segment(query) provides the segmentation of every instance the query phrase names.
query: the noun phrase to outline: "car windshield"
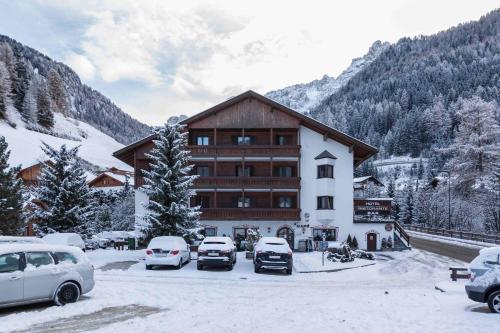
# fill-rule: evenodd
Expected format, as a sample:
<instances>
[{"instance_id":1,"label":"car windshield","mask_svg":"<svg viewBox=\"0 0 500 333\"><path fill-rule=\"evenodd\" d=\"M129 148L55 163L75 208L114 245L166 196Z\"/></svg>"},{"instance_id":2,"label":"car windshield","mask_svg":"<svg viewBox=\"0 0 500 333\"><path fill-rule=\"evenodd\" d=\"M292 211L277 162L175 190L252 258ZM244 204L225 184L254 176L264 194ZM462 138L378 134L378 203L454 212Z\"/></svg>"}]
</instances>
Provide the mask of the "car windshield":
<instances>
[{"instance_id":1,"label":"car windshield","mask_svg":"<svg viewBox=\"0 0 500 333\"><path fill-rule=\"evenodd\" d=\"M267 242L264 244L269 245L281 246L286 244L284 243L268 242Z\"/></svg>"}]
</instances>

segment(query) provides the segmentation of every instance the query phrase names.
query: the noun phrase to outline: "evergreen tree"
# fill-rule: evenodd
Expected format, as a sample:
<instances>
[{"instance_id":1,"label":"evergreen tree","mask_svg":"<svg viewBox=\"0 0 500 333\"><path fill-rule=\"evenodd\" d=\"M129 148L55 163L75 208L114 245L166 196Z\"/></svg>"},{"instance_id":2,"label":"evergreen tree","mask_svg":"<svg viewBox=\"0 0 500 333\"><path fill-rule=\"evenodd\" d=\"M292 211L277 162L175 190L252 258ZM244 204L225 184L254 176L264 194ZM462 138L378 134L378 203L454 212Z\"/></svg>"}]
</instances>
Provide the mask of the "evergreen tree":
<instances>
[{"instance_id":1,"label":"evergreen tree","mask_svg":"<svg viewBox=\"0 0 500 333\"><path fill-rule=\"evenodd\" d=\"M22 212L24 199L23 192L22 180L16 178L20 168L16 167L9 168L8 160L10 155L10 151L8 151L8 145L3 136L0 136L0 235L17 235L21 233L24 222Z\"/></svg>"},{"instance_id":2,"label":"evergreen tree","mask_svg":"<svg viewBox=\"0 0 500 333\"><path fill-rule=\"evenodd\" d=\"M11 82L9 73L4 63L0 60L0 119L7 119L7 111L8 107L12 104L11 99Z\"/></svg>"},{"instance_id":3,"label":"evergreen tree","mask_svg":"<svg viewBox=\"0 0 500 333\"><path fill-rule=\"evenodd\" d=\"M29 65L26 60L22 59L16 62L16 72L17 76L15 80L13 80L12 88L13 94L13 99L14 105L18 111L22 113L25 96L28 90L30 85L31 77L33 70Z\"/></svg>"},{"instance_id":4,"label":"evergreen tree","mask_svg":"<svg viewBox=\"0 0 500 333\"><path fill-rule=\"evenodd\" d=\"M387 186L387 196L390 198L394 198L395 196L395 181L393 177L391 177Z\"/></svg>"},{"instance_id":5,"label":"evergreen tree","mask_svg":"<svg viewBox=\"0 0 500 333\"><path fill-rule=\"evenodd\" d=\"M192 167L189 163L189 151L183 150L187 143L187 134L184 130L184 126L179 124L165 124L165 126L157 129L154 147L147 156L152 159L149 171L144 171L145 184L144 189L149 199L147 206L148 212L145 217L149 224L148 233L149 237L164 235L185 235L188 229L196 226L199 218L199 207L190 207L190 199L194 194L192 184L196 176L189 175Z\"/></svg>"},{"instance_id":6,"label":"evergreen tree","mask_svg":"<svg viewBox=\"0 0 500 333\"><path fill-rule=\"evenodd\" d=\"M399 214L399 222L404 224L408 224L412 223L414 214L414 190L411 181L409 181L405 188L404 193L403 199L398 216Z\"/></svg>"},{"instance_id":7,"label":"evergreen tree","mask_svg":"<svg viewBox=\"0 0 500 333\"><path fill-rule=\"evenodd\" d=\"M78 147L68 149L65 144L58 150L56 150L43 142L42 149L49 160L43 163L42 170L38 180L40 185L33 192L34 198L39 200L44 203L45 208L35 206L31 217L38 220L37 230L39 234L44 234L50 232L76 232L82 234L87 232L88 225L92 216L92 193L87 184L85 174L78 156Z\"/></svg>"},{"instance_id":8,"label":"evergreen tree","mask_svg":"<svg viewBox=\"0 0 500 333\"><path fill-rule=\"evenodd\" d=\"M48 81L49 93L51 101L51 105L53 106L54 111L62 114L66 116L69 115L69 104L68 99L63 83L62 79L57 71L53 67L49 72L48 77Z\"/></svg>"},{"instance_id":9,"label":"evergreen tree","mask_svg":"<svg viewBox=\"0 0 500 333\"><path fill-rule=\"evenodd\" d=\"M5 66L8 72L11 83L16 83L17 79L17 73L16 69L17 65L17 60L12 50L11 46L7 43L0 43L0 60ZM14 84L10 87L9 94L14 94L15 92L13 88L16 85Z\"/></svg>"},{"instance_id":10,"label":"evergreen tree","mask_svg":"<svg viewBox=\"0 0 500 333\"><path fill-rule=\"evenodd\" d=\"M113 207L111 217L112 230L116 230L120 231L122 230L129 231L134 230L135 224L135 198L134 191L129 182L129 178L127 176L125 184L122 190L118 191L116 195L117 198Z\"/></svg>"},{"instance_id":11,"label":"evergreen tree","mask_svg":"<svg viewBox=\"0 0 500 333\"><path fill-rule=\"evenodd\" d=\"M54 117L53 113L51 109L52 108L49 95L47 89L45 82L41 82L38 88L36 101L37 105L37 118L38 124L49 129L53 127L54 123Z\"/></svg>"},{"instance_id":12,"label":"evergreen tree","mask_svg":"<svg viewBox=\"0 0 500 333\"><path fill-rule=\"evenodd\" d=\"M27 90L24 95L22 106L20 110L22 118L25 122L33 123L37 123L37 98L36 83L31 81Z\"/></svg>"}]
</instances>

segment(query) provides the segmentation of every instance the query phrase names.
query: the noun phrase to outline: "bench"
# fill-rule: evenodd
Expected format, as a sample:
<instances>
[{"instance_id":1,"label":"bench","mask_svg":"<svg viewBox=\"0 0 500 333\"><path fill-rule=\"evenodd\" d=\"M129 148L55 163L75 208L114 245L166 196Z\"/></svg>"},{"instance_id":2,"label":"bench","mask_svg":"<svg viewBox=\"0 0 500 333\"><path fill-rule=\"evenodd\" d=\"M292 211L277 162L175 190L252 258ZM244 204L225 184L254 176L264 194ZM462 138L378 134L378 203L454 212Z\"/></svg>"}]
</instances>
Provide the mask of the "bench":
<instances>
[{"instance_id":1,"label":"bench","mask_svg":"<svg viewBox=\"0 0 500 333\"><path fill-rule=\"evenodd\" d=\"M459 279L468 279L470 278L470 274L468 272L468 269L464 267L450 267L449 270L451 271L451 275L450 276L452 280L452 281L456 281ZM468 273L458 273L460 272L466 272Z\"/></svg>"}]
</instances>

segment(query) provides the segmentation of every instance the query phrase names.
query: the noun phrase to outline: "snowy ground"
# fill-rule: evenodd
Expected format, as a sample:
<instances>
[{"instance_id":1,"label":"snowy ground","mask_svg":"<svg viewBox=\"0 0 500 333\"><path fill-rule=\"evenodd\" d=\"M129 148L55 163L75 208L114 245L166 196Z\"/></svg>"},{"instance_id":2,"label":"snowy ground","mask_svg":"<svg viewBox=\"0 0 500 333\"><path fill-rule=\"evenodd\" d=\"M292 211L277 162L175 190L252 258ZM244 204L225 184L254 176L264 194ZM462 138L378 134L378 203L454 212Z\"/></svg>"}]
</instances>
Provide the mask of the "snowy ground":
<instances>
[{"instance_id":1,"label":"snowy ground","mask_svg":"<svg viewBox=\"0 0 500 333\"><path fill-rule=\"evenodd\" d=\"M492 243L488 243L479 241L469 240L462 239L449 237L438 235L434 235L426 233L407 230L407 233L411 236L416 236L416 237L443 243L461 246L480 250L481 249L486 247L499 246Z\"/></svg>"},{"instance_id":2,"label":"snowy ground","mask_svg":"<svg viewBox=\"0 0 500 333\"><path fill-rule=\"evenodd\" d=\"M459 285L444 293L435 289L435 285L449 279L448 266L464 264L447 258L416 250L404 252L385 252L378 255L375 265L329 273L294 274L290 276L275 273L254 274L252 263L241 254L233 271L215 270L197 271L195 260L178 271L168 269L145 271L141 251L119 252L112 250L100 250L89 254L96 267L108 267L117 265L118 269L96 271L96 288L78 302L61 308L53 306L21 307L0 312L0 332L20 331L33 332L212 332L310 332L314 331L333 332L494 332L498 331L499 315L489 313L485 305L469 301ZM114 260L129 262L128 269L121 267ZM299 258L302 254L295 254L295 261ZM303 262L313 260L307 257Z\"/></svg>"}]
</instances>

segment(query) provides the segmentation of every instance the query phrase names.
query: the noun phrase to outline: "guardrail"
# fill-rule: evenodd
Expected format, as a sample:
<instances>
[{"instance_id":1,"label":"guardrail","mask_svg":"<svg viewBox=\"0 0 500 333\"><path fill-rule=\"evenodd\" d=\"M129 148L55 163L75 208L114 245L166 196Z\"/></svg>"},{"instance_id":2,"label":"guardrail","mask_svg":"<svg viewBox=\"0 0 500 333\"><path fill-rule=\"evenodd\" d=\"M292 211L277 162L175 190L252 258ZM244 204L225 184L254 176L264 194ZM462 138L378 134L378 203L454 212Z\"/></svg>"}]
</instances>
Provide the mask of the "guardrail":
<instances>
[{"instance_id":1,"label":"guardrail","mask_svg":"<svg viewBox=\"0 0 500 333\"><path fill-rule=\"evenodd\" d=\"M477 241L494 244L500 244L500 235L489 234L477 233L462 231L434 228L420 226L408 225L403 224L402 227L407 230L415 231L435 235L445 236L453 238L468 240Z\"/></svg>"}]
</instances>

